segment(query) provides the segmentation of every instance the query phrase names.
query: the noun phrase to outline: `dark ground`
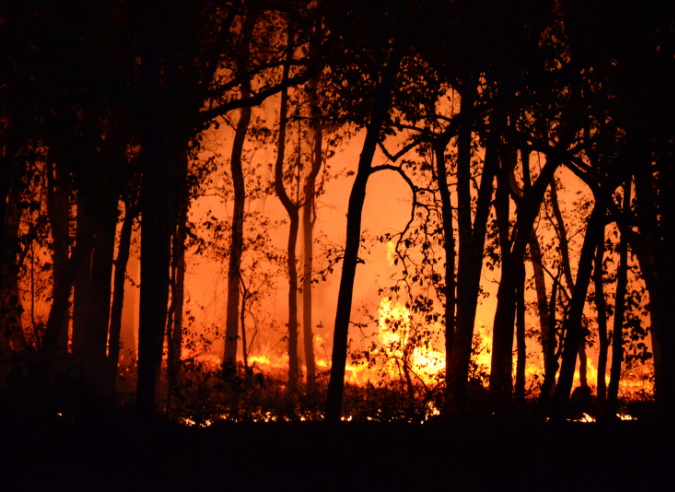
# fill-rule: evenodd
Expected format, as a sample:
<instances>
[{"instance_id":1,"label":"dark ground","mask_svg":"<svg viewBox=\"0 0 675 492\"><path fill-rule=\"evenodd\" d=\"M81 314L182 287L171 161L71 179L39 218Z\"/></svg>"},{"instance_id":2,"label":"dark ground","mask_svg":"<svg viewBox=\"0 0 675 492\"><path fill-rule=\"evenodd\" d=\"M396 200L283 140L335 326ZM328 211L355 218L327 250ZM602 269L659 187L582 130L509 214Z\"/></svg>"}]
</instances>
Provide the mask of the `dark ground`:
<instances>
[{"instance_id":1,"label":"dark ground","mask_svg":"<svg viewBox=\"0 0 675 492\"><path fill-rule=\"evenodd\" d=\"M550 424L489 422L406 424L350 423L331 425L313 422L232 424L196 429L166 423L140 424L127 421L77 423L58 420L48 422L4 421L0 424L1 472L0 491L58 490L115 491L132 490L287 491L312 491L535 490L539 491L674 490L673 429L656 423L622 422L607 424Z\"/></svg>"}]
</instances>

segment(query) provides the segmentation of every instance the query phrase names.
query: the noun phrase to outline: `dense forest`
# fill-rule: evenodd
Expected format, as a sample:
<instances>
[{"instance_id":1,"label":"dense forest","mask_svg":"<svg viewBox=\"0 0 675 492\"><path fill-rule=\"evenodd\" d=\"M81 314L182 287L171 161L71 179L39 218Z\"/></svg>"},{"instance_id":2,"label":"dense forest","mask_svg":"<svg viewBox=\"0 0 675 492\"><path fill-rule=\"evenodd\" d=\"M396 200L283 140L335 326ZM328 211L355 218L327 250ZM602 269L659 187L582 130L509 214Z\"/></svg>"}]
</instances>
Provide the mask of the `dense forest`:
<instances>
[{"instance_id":1,"label":"dense forest","mask_svg":"<svg viewBox=\"0 0 675 492\"><path fill-rule=\"evenodd\" d=\"M453 0L327 1L323 0L67 1L26 0L0 3L0 402L3 414L70 419L118 414L202 426L218 422L277 420L417 422L487 416L544 421L670 418L675 410L675 327L669 304L675 297L675 216L667 194L675 188L675 21L668 1L620 3L603 0ZM197 264L208 264L222 274L219 321L203 321L195 291ZM378 219L368 207L389 193L372 187L383 176L404 189L404 203L380 213L395 215L397 227L374 231L363 225ZM377 282L364 281L363 272L379 270L379 264L389 269ZM260 340L274 340L283 353L261 353ZM367 288L376 304L367 306L355 293ZM315 296L322 287L332 300L319 303Z\"/></svg>"}]
</instances>

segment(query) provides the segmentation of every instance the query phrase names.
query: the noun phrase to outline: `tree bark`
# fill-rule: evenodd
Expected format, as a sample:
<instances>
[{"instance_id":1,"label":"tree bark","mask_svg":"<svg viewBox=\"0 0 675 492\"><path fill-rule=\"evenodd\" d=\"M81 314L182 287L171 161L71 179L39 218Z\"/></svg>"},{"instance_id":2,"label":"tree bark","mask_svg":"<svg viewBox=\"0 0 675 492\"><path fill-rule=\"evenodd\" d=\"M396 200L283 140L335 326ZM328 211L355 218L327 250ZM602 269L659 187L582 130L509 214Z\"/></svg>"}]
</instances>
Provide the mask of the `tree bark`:
<instances>
[{"instance_id":1,"label":"tree bark","mask_svg":"<svg viewBox=\"0 0 675 492\"><path fill-rule=\"evenodd\" d=\"M185 247L187 222L188 200L186 196L178 203L176 214L176 221L174 225L171 267L171 301L166 331L168 352L167 357L167 368L170 392L176 392L180 375L180 367L183 336L183 322L185 279ZM183 160L187 161L187 155Z\"/></svg>"},{"instance_id":2,"label":"tree bark","mask_svg":"<svg viewBox=\"0 0 675 492\"><path fill-rule=\"evenodd\" d=\"M136 415L143 420L152 417L156 409L156 396L162 356L162 345L167 312L171 238L172 210L171 197L174 191L174 184L171 180L172 175L172 159L177 155L175 135L170 135L169 129L173 121L164 112L162 75L168 71L163 63L162 26L161 8L155 4L144 5L142 16L145 25L142 34L141 70L142 88L146 96L147 107L143 113L140 159L142 170L142 191L140 201L142 219L141 228L141 281L138 347L138 379L136 405Z\"/></svg>"},{"instance_id":3,"label":"tree bark","mask_svg":"<svg viewBox=\"0 0 675 492\"><path fill-rule=\"evenodd\" d=\"M595 258L593 274L593 278L595 294L594 295L597 314L598 336L599 342L598 365L598 372L596 386L596 396L600 415L604 414L606 400L607 396L606 377L607 359L609 342L607 330L607 309L604 294L603 266L604 253L605 249L603 240L598 245Z\"/></svg>"},{"instance_id":4,"label":"tree bark","mask_svg":"<svg viewBox=\"0 0 675 492\"><path fill-rule=\"evenodd\" d=\"M47 164L47 210L52 236L53 285L59 283L67 264L70 245L70 225L71 205L68 196L69 191L66 182L66 178L62 163L57 159L48 159ZM68 318L60 331L61 335L58 343L60 351L66 352L68 344Z\"/></svg>"},{"instance_id":5,"label":"tree bark","mask_svg":"<svg viewBox=\"0 0 675 492\"><path fill-rule=\"evenodd\" d=\"M118 253L114 263L113 294L112 300L108 346L109 369L114 383L116 380L120 349L120 343L123 307L124 307L126 271L129 258L133 225L134 222L137 218L137 208L127 203L126 207L118 244Z\"/></svg>"},{"instance_id":6,"label":"tree bark","mask_svg":"<svg viewBox=\"0 0 675 492\"><path fill-rule=\"evenodd\" d=\"M624 353L623 348L623 328L627 287L628 255L628 241L623 233L620 238L619 251L619 261L617 269L617 273L612 341L612 362L610 372L610 381L607 390L607 403L605 417L610 419L615 417L618 411L618 397L619 385L621 377L623 358ZM623 210L624 214L630 214L631 188L630 182L624 185Z\"/></svg>"},{"instance_id":7,"label":"tree bark","mask_svg":"<svg viewBox=\"0 0 675 492\"><path fill-rule=\"evenodd\" d=\"M289 229L286 252L287 256L287 267L289 278L287 303L288 307L288 346L289 362L288 383L289 389L294 393L297 389L299 373L298 346L298 278L296 254L296 250L299 227L299 206L291 200L285 188L283 176L283 167L285 156L285 146L288 104L288 89L284 89L281 93L280 115L276 162L275 167L275 191L289 217ZM283 72L282 83L287 80L289 75L289 65L285 64ZM289 39L289 45L293 42Z\"/></svg>"},{"instance_id":8,"label":"tree bark","mask_svg":"<svg viewBox=\"0 0 675 492\"><path fill-rule=\"evenodd\" d=\"M449 141L449 134L434 141L434 149L436 164L436 172L441 200L441 211L443 223L443 232L445 259L444 315L445 343L446 354L452 354L454 339L456 296L456 286L455 267L456 261L455 242L451 198L447 176L445 153L446 147ZM449 370L450 359L446 356L446 374ZM449 395L446 394L446 401L450 401Z\"/></svg>"},{"instance_id":9,"label":"tree bark","mask_svg":"<svg viewBox=\"0 0 675 492\"><path fill-rule=\"evenodd\" d=\"M372 160L384 125L390 109L395 79L406 48L397 43L389 58L376 92L354 183L349 198L347 217L346 242L339 290L333 342L331 371L327 397L326 422L336 422L340 420L342 409L345 369L347 357L348 335L350 321L356 266L359 261L358 254L361 236L361 227L362 213L366 192L366 185L371 172Z\"/></svg>"},{"instance_id":10,"label":"tree bark","mask_svg":"<svg viewBox=\"0 0 675 492\"><path fill-rule=\"evenodd\" d=\"M513 334L515 314L517 302L517 289L516 284L518 264L523 262L527 244L531 242L533 223L538 214L546 189L549 185L559 164L559 160L551 155L548 159L536 181L530 188L526 189L517 206L517 217L508 264L503 265L502 281L499 286L497 296L498 302L495 316L491 375L490 386L494 401L497 407L503 407L510 397L512 389L511 383Z\"/></svg>"},{"instance_id":11,"label":"tree bark","mask_svg":"<svg viewBox=\"0 0 675 492\"><path fill-rule=\"evenodd\" d=\"M596 197L596 201L588 223L581 252L577 273L577 277L564 326L565 338L563 344L562 363L558 383L554 394L552 420L560 421L565 418L570 394L572 386L579 347L584 335L582 323L583 309L586 301L587 289L590 281L596 249L599 241L603 239L606 209L604 190L600 190Z\"/></svg>"},{"instance_id":12,"label":"tree bark","mask_svg":"<svg viewBox=\"0 0 675 492\"><path fill-rule=\"evenodd\" d=\"M229 252L228 285L225 344L225 349L223 363L223 371L226 376L232 376L236 370L236 359L239 335L239 324L240 271L243 248L244 207L246 198L245 183L243 173L242 158L243 148L251 117L252 109L249 107L245 107L240 110L240 116L237 126L230 160L234 194L234 199L231 238Z\"/></svg>"},{"instance_id":13,"label":"tree bark","mask_svg":"<svg viewBox=\"0 0 675 492\"><path fill-rule=\"evenodd\" d=\"M525 264L520 262L518 276L517 298L516 319L516 334L517 356L515 387L514 395L516 403L520 405L524 404L525 398L526 366L527 359L526 340L526 332L525 313L526 309L525 302Z\"/></svg>"},{"instance_id":14,"label":"tree bark","mask_svg":"<svg viewBox=\"0 0 675 492\"><path fill-rule=\"evenodd\" d=\"M457 281L457 316L449 367L447 374L447 410L452 414L464 414L467 402L467 386L481 273L487 221L493 189L492 184L495 172L492 165L493 159L486 159L478 195L475 215L472 222L471 173L471 163L472 125L467 116L472 113L475 100L476 85L475 80L468 81L461 94L461 104L460 113L466 116L459 130L457 140L457 171L458 225L459 243Z\"/></svg>"},{"instance_id":15,"label":"tree bark","mask_svg":"<svg viewBox=\"0 0 675 492\"><path fill-rule=\"evenodd\" d=\"M244 210L246 198L246 193L242 162L244 146L252 114L252 107L245 106L240 109L240 116L237 125L231 153L230 164L234 196L228 271L228 286L225 343L223 362L223 374L227 379L236 373L236 362L239 333L239 324L241 261L243 249ZM250 48L249 44L252 33L254 22L251 15L245 15L242 38L238 51L237 61L237 69L242 80L242 95L245 99L250 93L250 80L248 70Z\"/></svg>"},{"instance_id":16,"label":"tree bark","mask_svg":"<svg viewBox=\"0 0 675 492\"><path fill-rule=\"evenodd\" d=\"M525 282L521 270L522 262L516 257L513 267L511 255L512 241L510 227L510 208L509 197L510 177L516 164L514 156L507 157L504 151L497 148L501 135L497 134L492 138L494 147L495 159L501 152L502 156L497 175L497 187L494 207L495 209L501 259L501 273L500 284L511 284L513 295L514 308L509 313L510 319L500 319L499 324L496 320L494 324L490 379L490 390L495 411L500 412L506 410L511 400L513 387L513 356L514 324L517 308L520 304L521 282ZM498 130L495 124L494 132ZM486 163L488 153L486 148Z\"/></svg>"},{"instance_id":17,"label":"tree bark","mask_svg":"<svg viewBox=\"0 0 675 492\"><path fill-rule=\"evenodd\" d=\"M303 240L303 278L302 283L303 301L303 333L307 383L307 389L310 393L314 391L316 386L316 367L313 340L312 300L313 250L313 235L316 195L316 179L323 163L323 153L322 149L323 133L319 110L316 100L316 80L309 83L310 103L312 114L314 137L311 169L306 177L304 185L304 198L302 218Z\"/></svg>"},{"instance_id":18,"label":"tree bark","mask_svg":"<svg viewBox=\"0 0 675 492\"><path fill-rule=\"evenodd\" d=\"M565 281L569 291L573 290L575 283L572 275L571 266L571 261L569 251L569 242L564 221L560 207L557 191L557 185L554 181L551 186L551 205L555 219L554 225L560 244L561 260ZM587 372L588 363L585 349L586 343L586 335L585 330L582 330L582 337L579 344L579 383L582 388L588 389Z\"/></svg>"}]
</instances>

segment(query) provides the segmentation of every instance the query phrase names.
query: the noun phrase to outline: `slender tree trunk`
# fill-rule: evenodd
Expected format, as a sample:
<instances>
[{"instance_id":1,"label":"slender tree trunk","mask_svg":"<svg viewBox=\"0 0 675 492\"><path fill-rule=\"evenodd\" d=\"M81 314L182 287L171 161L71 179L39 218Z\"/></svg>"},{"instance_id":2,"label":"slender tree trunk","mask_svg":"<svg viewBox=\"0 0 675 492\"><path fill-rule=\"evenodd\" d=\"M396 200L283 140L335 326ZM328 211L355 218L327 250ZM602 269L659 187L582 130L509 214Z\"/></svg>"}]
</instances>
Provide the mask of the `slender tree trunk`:
<instances>
[{"instance_id":1,"label":"slender tree trunk","mask_svg":"<svg viewBox=\"0 0 675 492\"><path fill-rule=\"evenodd\" d=\"M298 280L296 250L299 226L299 206L291 200L285 188L283 176L283 167L285 155L288 97L288 90L284 89L281 94L280 116L277 155L275 166L275 190L289 218L289 230L287 244L287 268L289 277L288 294L288 345L289 363L288 384L291 391L296 392L299 374L298 345ZM285 64L281 83L287 81L289 74L289 65ZM293 43L290 39L289 45Z\"/></svg>"},{"instance_id":2,"label":"slender tree trunk","mask_svg":"<svg viewBox=\"0 0 675 492\"><path fill-rule=\"evenodd\" d=\"M590 281L596 249L598 244L603 238L606 210L604 190L601 190L598 195L587 226L578 266L577 277L564 326L565 336L563 344L562 362L558 384L555 391L553 413L551 417L554 421L564 419L572 386L579 347L584 336L582 322L583 309L586 301L587 289Z\"/></svg>"},{"instance_id":3,"label":"slender tree trunk","mask_svg":"<svg viewBox=\"0 0 675 492\"><path fill-rule=\"evenodd\" d=\"M376 92L365 139L359 160L357 172L348 203L346 241L338 298L337 309L334 331L331 370L327 396L326 421L337 422L341 417L345 369L347 358L348 335L351 313L353 292L361 233L362 210L365 201L366 185L371 172L372 160L390 108L395 79L406 48L399 43L394 49L389 59Z\"/></svg>"},{"instance_id":4,"label":"slender tree trunk","mask_svg":"<svg viewBox=\"0 0 675 492\"><path fill-rule=\"evenodd\" d=\"M549 185L559 164L558 160L551 157L547 161L533 186L527 188L518 203L516 223L508 262L502 266L503 270L497 295L498 301L495 316L491 376L490 385L495 403L498 407L504 405L510 397L512 389L511 377L512 365L513 334L515 314L517 303L517 271L518 265L523 263L526 249L531 240L533 223L538 214L546 189Z\"/></svg>"},{"instance_id":5,"label":"slender tree trunk","mask_svg":"<svg viewBox=\"0 0 675 492\"><path fill-rule=\"evenodd\" d=\"M180 367L183 336L183 322L185 275L185 251L187 212L188 205L187 196L178 204L176 215L177 219L174 227L173 238L171 270L171 301L167 325L167 345L168 349L167 362L167 369L170 394L176 391L180 375Z\"/></svg>"},{"instance_id":6,"label":"slender tree trunk","mask_svg":"<svg viewBox=\"0 0 675 492\"><path fill-rule=\"evenodd\" d=\"M172 171L173 160L178 154L176 135L170 135L169 129L173 121L165 112L165 107L162 103L163 91L162 76L167 70L163 62L162 27L162 15L159 5L151 4L143 7L142 15L144 30L141 35L143 49L141 54L142 68L142 88L147 95L141 130L141 142L142 190L140 202L142 219L141 228L141 281L138 350L138 378L136 408L137 416L144 419L149 418L155 413L157 397L158 381L162 357L162 345L167 314L172 215L173 208L171 198L175 192Z\"/></svg>"},{"instance_id":7,"label":"slender tree trunk","mask_svg":"<svg viewBox=\"0 0 675 492\"><path fill-rule=\"evenodd\" d=\"M500 284L511 284L510 288L513 294L514 307L509 312L510 319L504 319L494 323L490 379L490 390L495 411L501 412L506 410L511 400L513 387L513 356L514 324L516 312L519 305L519 293L522 288L521 271L522 262L517 259L512 267L511 262L511 254L512 240L510 232L510 207L509 198L510 176L515 165L516 154L506 158L506 152L502 151L502 157L497 176L497 188L495 202L495 208L501 258L501 273ZM499 135L495 135L492 139L496 159L498 154ZM486 149L486 163L488 153L489 149ZM495 131L499 128L495 123Z\"/></svg>"},{"instance_id":8,"label":"slender tree trunk","mask_svg":"<svg viewBox=\"0 0 675 492\"><path fill-rule=\"evenodd\" d=\"M675 332L673 328L672 303L675 298L675 285L672 281L675 276L675 238L671 225L675 220L671 207L664 204L668 199L667 192L654 193L654 190L675 190L675 176L667 162L659 162L657 177L656 170L647 165L652 158L644 155L644 149L649 147L642 146L639 152L635 152L634 160L641 164L635 173L636 213L639 225L639 235L631 235L631 248L637 253L650 297L650 319L651 337L654 362L655 398L660 418L670 419L675 411L675 359L671 354L675 353ZM633 232L627 228L623 228L621 234Z\"/></svg>"},{"instance_id":9,"label":"slender tree trunk","mask_svg":"<svg viewBox=\"0 0 675 492\"><path fill-rule=\"evenodd\" d=\"M455 244L451 198L446 167L445 151L449 140L449 135L437 140L434 144L434 150L436 161L436 170L441 200L441 210L443 222L443 229L444 249L446 261L445 266L444 310L445 344L446 354L451 354L453 349L455 320L456 294L455 265L456 261ZM446 356L446 374L450 366L450 359ZM446 401L450 401L450 397L446 393Z\"/></svg>"},{"instance_id":10,"label":"slender tree trunk","mask_svg":"<svg viewBox=\"0 0 675 492\"><path fill-rule=\"evenodd\" d=\"M560 244L562 266L565 280L568 290L572 291L575 284L572 274L571 267L571 260L569 252L569 242L564 221L560 207L557 191L557 186L554 181L551 186L551 206L556 220L554 225ZM580 388L588 389L587 372L588 363L585 349L586 345L586 334L584 328L579 346L579 378Z\"/></svg>"},{"instance_id":11,"label":"slender tree trunk","mask_svg":"<svg viewBox=\"0 0 675 492\"><path fill-rule=\"evenodd\" d=\"M537 301L538 314L540 325L542 350L544 362L544 379L541 389L540 402L548 402L557 370L557 363L555 355L556 346L555 313L555 298L557 294L555 281L552 288L552 299L550 308L547 292L543 259L539 242L536 232L532 230L528 243L532 268ZM530 195L532 186L529 163L530 159L530 152L521 148L521 157L524 188L524 193L520 195L521 200L523 194Z\"/></svg>"},{"instance_id":12,"label":"slender tree trunk","mask_svg":"<svg viewBox=\"0 0 675 492\"><path fill-rule=\"evenodd\" d=\"M472 127L471 122L465 115L465 120L459 130L457 141L457 180L459 248L457 278L457 316L449 367L447 374L447 410L453 414L464 414L467 401L467 386L481 273L487 220L492 196L492 186L495 170L491 164L493 159L487 159L483 170L474 219L472 220L471 175L471 161ZM461 105L460 114L468 115L472 113L475 99L476 83L468 83L461 94Z\"/></svg>"},{"instance_id":13,"label":"slender tree trunk","mask_svg":"<svg viewBox=\"0 0 675 492\"><path fill-rule=\"evenodd\" d=\"M60 354L59 347L59 341L63 335L62 334L68 315L69 301L73 285L77 274L82 264L89 256L92 248L93 237L82 237L76 243L72 250L65 267L59 283L55 284L53 288L53 299L43 337L42 342L42 348L46 355L51 358L56 355Z\"/></svg>"},{"instance_id":14,"label":"slender tree trunk","mask_svg":"<svg viewBox=\"0 0 675 492\"><path fill-rule=\"evenodd\" d=\"M556 337L555 328L551 323L550 311L545 279L543 264L543 260L537 236L533 232L529 244L529 248L533 273L536 295L537 293L537 307L541 333L541 340L544 363L544 377L549 379L552 372L554 379L557 368L557 364L555 360Z\"/></svg>"},{"instance_id":15,"label":"slender tree trunk","mask_svg":"<svg viewBox=\"0 0 675 492\"><path fill-rule=\"evenodd\" d=\"M245 107L240 110L240 117L236 129L230 162L234 193L234 207L232 221L228 276L228 287L225 342L225 350L223 364L223 371L226 376L232 376L236 369L236 359L239 335L239 317L240 293L239 289L241 261L243 250L243 240L244 210L246 194L243 172L242 159L243 148L251 118L252 108Z\"/></svg>"},{"instance_id":16,"label":"slender tree trunk","mask_svg":"<svg viewBox=\"0 0 675 492\"><path fill-rule=\"evenodd\" d=\"M628 240L622 233L619 248L619 261L617 269L617 274L612 341L612 363L610 371L610 379L607 396L606 418L612 418L618 413L618 393L621 376L623 359L623 329L627 287L628 255ZM631 188L630 182L624 185L623 210L624 214L630 214Z\"/></svg>"},{"instance_id":17,"label":"slender tree trunk","mask_svg":"<svg viewBox=\"0 0 675 492\"><path fill-rule=\"evenodd\" d=\"M516 334L517 356L515 387L515 399L518 404L522 405L525 400L525 388L527 353L526 346L526 334L525 313L526 309L525 302L525 264L521 262L518 274L519 276L518 281L516 319Z\"/></svg>"},{"instance_id":18,"label":"slender tree trunk","mask_svg":"<svg viewBox=\"0 0 675 492\"><path fill-rule=\"evenodd\" d=\"M87 352L87 314L90 304L90 298L91 270L93 251L96 246L95 227L91 217L93 216L88 209L89 204L80 196L77 203L77 214L76 219L77 223L76 242L84 241L85 237L92 237L92 248L80 267L74 282L73 291L72 326L72 352L76 357L80 357Z\"/></svg>"},{"instance_id":19,"label":"slender tree trunk","mask_svg":"<svg viewBox=\"0 0 675 492\"><path fill-rule=\"evenodd\" d=\"M559 367L558 359L560 354L557 350L557 337L556 333L557 317L557 299L559 286L560 272L558 272L557 278L553 281L551 293L548 305L549 321L553 337L550 344L546 347L548 351L547 362L544 381L541 389L540 402L544 416L548 416L550 409L550 404L554 395L553 393L556 385L556 377Z\"/></svg>"},{"instance_id":20,"label":"slender tree trunk","mask_svg":"<svg viewBox=\"0 0 675 492\"><path fill-rule=\"evenodd\" d=\"M316 367L313 341L312 298L313 252L313 236L316 190L316 179L323 163L323 153L322 149L323 133L319 110L316 100L316 82L313 81L308 89L310 93L310 104L312 112L314 137L311 169L305 180L304 187L304 200L302 218L303 240L303 278L302 283L303 301L303 327L304 349L307 379L307 389L310 393L315 390L316 382Z\"/></svg>"},{"instance_id":21,"label":"slender tree trunk","mask_svg":"<svg viewBox=\"0 0 675 492\"><path fill-rule=\"evenodd\" d=\"M598 245L596 252L593 275L595 295L594 294L597 314L598 335L599 343L598 366L598 372L596 386L596 396L600 415L604 415L607 395L606 380L606 374L608 350L609 342L607 330L607 310L604 295L603 266L604 253L605 249L603 240Z\"/></svg>"},{"instance_id":22,"label":"slender tree trunk","mask_svg":"<svg viewBox=\"0 0 675 492\"><path fill-rule=\"evenodd\" d=\"M71 205L68 196L69 191L66 185L65 178L61 163L57 160L49 159L47 163L47 211L53 240L51 244L52 250L53 274L53 284L59 283L65 269L68 259L70 243L70 211ZM61 336L58 343L59 349L63 352L67 351L68 339L68 320L67 317L61 330Z\"/></svg>"},{"instance_id":23,"label":"slender tree trunk","mask_svg":"<svg viewBox=\"0 0 675 492\"><path fill-rule=\"evenodd\" d=\"M115 268L113 282L113 293L108 344L109 369L114 382L117 376L117 368L119 359L122 318L124 303L126 272L129 258L133 225L137 217L137 209L127 203L118 245L118 253L114 263Z\"/></svg>"}]
</instances>

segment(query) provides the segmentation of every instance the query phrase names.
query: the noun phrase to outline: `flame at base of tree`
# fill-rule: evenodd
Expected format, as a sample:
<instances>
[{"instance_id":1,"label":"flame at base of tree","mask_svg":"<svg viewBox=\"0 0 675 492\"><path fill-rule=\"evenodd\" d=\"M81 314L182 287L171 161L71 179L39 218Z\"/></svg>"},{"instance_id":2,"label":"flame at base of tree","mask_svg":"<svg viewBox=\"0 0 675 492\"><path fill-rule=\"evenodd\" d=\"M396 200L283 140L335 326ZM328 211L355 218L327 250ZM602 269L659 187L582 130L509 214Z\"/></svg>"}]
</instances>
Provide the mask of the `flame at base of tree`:
<instances>
[{"instance_id":1,"label":"flame at base of tree","mask_svg":"<svg viewBox=\"0 0 675 492\"><path fill-rule=\"evenodd\" d=\"M387 421L400 420L412 422L422 422L439 415L444 393L446 354L434 346L429 336L429 327L419 322L405 305L388 297L381 297L372 326L374 333L363 338L371 343L366 349L351 350L351 358L346 367L345 420ZM231 399L233 388L221 388L216 381L205 385L216 389L209 399L226 411L214 411L200 418L189 413L178 419L188 425L208 426L217 421L242 421L322 420L323 405L303 409L303 403L293 398L294 403L281 413L277 403L270 403L274 398L287 399L292 396L287 387L288 369L288 355L281 349L270 344L247 356L248 374L256 376L234 389L236 405L250 405L235 411L227 407L233 403L217 403L215 393L222 390L221 396L224 400ZM488 389L492 335L489 329L478 325L474 339L470 386L479 403L485 399ZM647 363L624 369L619 389L619 398L623 401L648 401L653 399L653 367ZM544 373L542 356L538 347L530 341L526 371L526 397L534 401L538 396ZM223 357L206 347L193 347L190 351L183 349L183 361L217 376ZM316 364L319 387L326 387L330 370L330 359L317 356ZM587 363L586 376L592 393L596 393L597 369L590 356ZM580 413L573 420L581 422L594 422L596 417L588 413ZM624 407L617 416L623 420L634 419ZM579 386L579 368L576 369L574 386ZM442 327L438 325L430 327L434 333L441 333ZM317 345L322 346L324 342L320 335L315 335ZM514 354L514 376L517 355ZM271 397L264 392L274 393ZM255 388L246 388L247 384Z\"/></svg>"}]
</instances>

